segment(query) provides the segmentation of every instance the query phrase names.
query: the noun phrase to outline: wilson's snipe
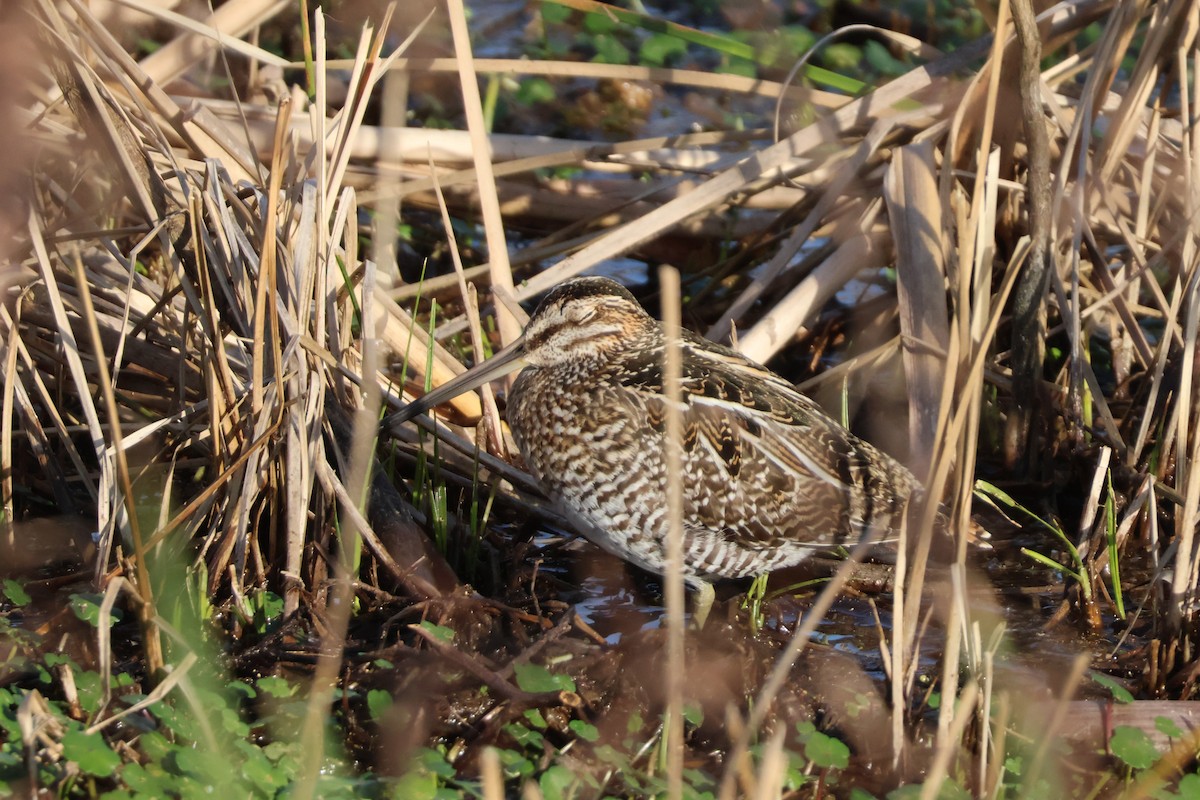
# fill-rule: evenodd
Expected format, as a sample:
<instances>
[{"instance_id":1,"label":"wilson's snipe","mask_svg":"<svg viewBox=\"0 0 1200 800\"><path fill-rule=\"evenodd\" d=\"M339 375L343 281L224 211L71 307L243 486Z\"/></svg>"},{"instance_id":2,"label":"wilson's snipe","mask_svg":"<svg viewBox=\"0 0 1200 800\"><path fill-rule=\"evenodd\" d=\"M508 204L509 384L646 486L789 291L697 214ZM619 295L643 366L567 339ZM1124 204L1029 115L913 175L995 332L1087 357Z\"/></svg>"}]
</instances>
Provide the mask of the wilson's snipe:
<instances>
[{"instance_id":1,"label":"wilson's snipe","mask_svg":"<svg viewBox=\"0 0 1200 800\"><path fill-rule=\"evenodd\" d=\"M699 591L694 618L702 625L713 598L712 579L746 577L798 563L815 551L891 530L918 483L899 462L845 430L782 378L732 350L686 332L682 336L683 462L685 580ZM604 278L580 278L561 284L543 299L519 342L391 416L389 425L397 425L463 392L524 366L508 396L508 422L526 463L548 495L583 535L613 553L659 574L665 569L668 523L663 372L664 330L621 285Z\"/></svg>"}]
</instances>

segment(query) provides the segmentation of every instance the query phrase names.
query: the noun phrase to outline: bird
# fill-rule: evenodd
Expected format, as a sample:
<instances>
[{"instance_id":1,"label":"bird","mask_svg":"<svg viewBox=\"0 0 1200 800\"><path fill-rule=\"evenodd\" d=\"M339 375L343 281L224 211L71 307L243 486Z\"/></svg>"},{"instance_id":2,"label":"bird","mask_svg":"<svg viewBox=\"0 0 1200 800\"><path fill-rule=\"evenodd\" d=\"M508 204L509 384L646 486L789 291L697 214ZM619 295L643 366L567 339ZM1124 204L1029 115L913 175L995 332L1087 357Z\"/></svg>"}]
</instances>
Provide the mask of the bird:
<instances>
[{"instance_id":1,"label":"bird","mask_svg":"<svg viewBox=\"0 0 1200 800\"><path fill-rule=\"evenodd\" d=\"M921 488L913 474L896 459L848 431L782 377L736 351L684 330L678 338L682 365L680 380L683 578L696 593L692 621L702 628L715 597L712 581L748 577L795 565L816 552L885 536L896 528L907 504ZM663 574L668 560L667 396L664 387L664 358L668 340L664 329L621 284L602 276L568 279L543 296L520 339L491 358L389 416L386 425L398 426L461 393L520 369L507 398L507 421L524 462L553 505L580 534L606 550L649 571Z\"/></svg>"}]
</instances>

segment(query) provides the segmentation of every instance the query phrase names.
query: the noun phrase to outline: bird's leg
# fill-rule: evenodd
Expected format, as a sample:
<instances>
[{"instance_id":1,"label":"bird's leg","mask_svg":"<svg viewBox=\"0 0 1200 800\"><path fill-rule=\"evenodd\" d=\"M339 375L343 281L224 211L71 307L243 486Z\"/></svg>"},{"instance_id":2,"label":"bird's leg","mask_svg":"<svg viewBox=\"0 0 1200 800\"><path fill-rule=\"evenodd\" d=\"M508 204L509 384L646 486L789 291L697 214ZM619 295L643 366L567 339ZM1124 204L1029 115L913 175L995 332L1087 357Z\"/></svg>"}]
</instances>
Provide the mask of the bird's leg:
<instances>
[{"instance_id":1,"label":"bird's leg","mask_svg":"<svg viewBox=\"0 0 1200 800\"><path fill-rule=\"evenodd\" d=\"M696 591L693 614L693 621L697 630L702 629L715 599L715 590L710 583L703 581L697 581L694 587Z\"/></svg>"}]
</instances>

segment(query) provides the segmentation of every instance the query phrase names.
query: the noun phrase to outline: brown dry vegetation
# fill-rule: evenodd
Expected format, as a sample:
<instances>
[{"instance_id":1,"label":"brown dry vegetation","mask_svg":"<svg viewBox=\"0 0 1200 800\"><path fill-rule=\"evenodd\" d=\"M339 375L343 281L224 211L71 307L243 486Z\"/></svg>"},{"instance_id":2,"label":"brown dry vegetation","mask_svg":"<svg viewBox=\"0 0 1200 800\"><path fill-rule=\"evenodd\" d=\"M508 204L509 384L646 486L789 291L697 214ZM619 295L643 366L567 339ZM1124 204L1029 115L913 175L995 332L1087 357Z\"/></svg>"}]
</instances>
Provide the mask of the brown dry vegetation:
<instances>
[{"instance_id":1,"label":"brown dry vegetation","mask_svg":"<svg viewBox=\"0 0 1200 800\"><path fill-rule=\"evenodd\" d=\"M1076 1L1027 17L1029 3L1002 4L991 36L946 55L920 51L921 66L855 99L714 73L559 62L471 60L460 9L371 13L346 62L327 61L325 16L315 14L313 100L277 79L303 70L257 47L250 33L280 10L277 3L228 2L207 22L165 21L164 46L139 62L80 1L4 3L0 39L39 44L4 72L3 183L31 187L0 207L4 269L1 571L28 578L47 561L137 612L139 634L115 647L150 686L180 649L162 646L166 562L181 563L219 611L234 672L299 669L311 678L305 743L315 749L336 685L364 684L392 690L401 709L383 729L347 724L352 751L398 774L410 749L432 741L450 743L461 774L500 780L486 745L506 746L504 725L539 707L564 744L574 718L596 724L602 743L616 742L636 715L652 740L665 704L665 632L633 632L607 645L537 573L527 524L558 525L520 465L507 462L502 425L491 396L459 398L451 423L427 420L379 436L379 415L428 380L436 385L520 332L523 303L568 277L626 255L687 268L685 320L714 339L730 336L753 358L809 371L829 349L840 362L804 385L820 395L848 391L864 432L904 456L948 510L953 544L936 553L930 507L907 534L892 580L890 624L875 633L883 679L874 681L848 657L802 651L850 570L843 568L802 618L791 606L756 636L733 601L707 631L686 636L684 696L705 709L705 722L671 747L719 777L722 796L773 786L791 722L812 717L834 726L861 759L860 783L875 790L917 780L934 791L949 773L982 797L1001 782L1006 738L1032 738L1028 782L1060 773L1048 749L1059 731L1084 725L1074 699L1087 667L1109 665L1142 700L1194 698L1197 582L1200 577L1200 415L1195 358L1200 309L1195 131L1196 3ZM782 136L706 132L611 143L486 134L475 75L546 75L771 97L809 108L814 122ZM1055 513L1080 552L1079 575L1045 605L1044 622L1093 637L1061 673L997 669L1003 619L1015 587L995 585L969 536L975 480L985 473L1044 517ZM397 226L439 224L450 216L481 220L486 244L446 242L453 267L417 286L399 279ZM447 86L457 73L466 90L463 131L402 128L408 86ZM266 586L283 596L287 623L267 640L241 640L236 602ZM53 511L95 524L98 540L65 534L48 559L35 550L29 520ZM526 692L513 681L519 665L565 660L579 691ZM242 99L183 96L183 73L222 74L231 60ZM1048 554L1062 543L1021 516L1021 534L999 526L994 561L1023 543ZM546 759L601 773L589 743ZM1123 619L1116 618L1111 551L1127 564ZM884 286L852 313L833 298L863 284ZM424 618L456 631L451 644L409 624ZM548 167L587 165L578 181L544 177ZM473 545L486 507L498 524ZM871 398L891 391L897 410L888 415ZM845 709L866 697L865 716L854 722ZM519 230L527 246L510 253L505 240ZM382 653L398 667L382 672L369 666ZM925 705L931 684L943 695L937 711ZM486 343L479 315L496 321Z\"/></svg>"}]
</instances>

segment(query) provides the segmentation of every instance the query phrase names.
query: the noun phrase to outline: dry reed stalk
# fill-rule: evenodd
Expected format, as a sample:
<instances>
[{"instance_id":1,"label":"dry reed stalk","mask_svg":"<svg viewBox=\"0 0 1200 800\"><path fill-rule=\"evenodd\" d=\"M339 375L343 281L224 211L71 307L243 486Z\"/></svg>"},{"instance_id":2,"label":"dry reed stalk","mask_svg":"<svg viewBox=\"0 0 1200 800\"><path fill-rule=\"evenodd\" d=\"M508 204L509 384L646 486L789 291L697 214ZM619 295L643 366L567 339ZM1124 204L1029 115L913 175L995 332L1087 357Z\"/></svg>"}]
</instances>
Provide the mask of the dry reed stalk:
<instances>
[{"instance_id":1,"label":"dry reed stalk","mask_svg":"<svg viewBox=\"0 0 1200 800\"><path fill-rule=\"evenodd\" d=\"M211 42L207 49L227 50L262 63L283 67L290 63L283 58L243 40L238 37L261 25L279 12L284 5L276 0L269 3L239 3L236 8L223 7L212 14L209 25L145 0L108 0L149 17L170 24ZM166 83L193 65L201 56L206 47L186 38L172 40L169 47L158 50L142 62L142 68L158 83Z\"/></svg>"},{"instance_id":2,"label":"dry reed stalk","mask_svg":"<svg viewBox=\"0 0 1200 800\"><path fill-rule=\"evenodd\" d=\"M665 170L704 172L731 160L719 147L726 145L733 146L765 139L765 130L688 132L675 136L655 136L615 143L496 132L487 135L487 148L494 162L493 173L498 177L563 165L582 165L601 172L622 174L652 166ZM441 169L458 169L439 178L444 188L458 184L475 185L478 181L476 171L468 168L473 164L473 145L469 131L360 124L347 149L361 170L368 170L371 162L402 162L405 170L420 171L431 158ZM273 132L273 109L262 106L248 106L223 99L197 98L192 104L231 124L245 125L245 131L257 151L268 152ZM372 196L404 195L432 189L430 177L397 186L373 186ZM305 153L318 141L326 141L326 149L333 147L325 137L313 135L309 127L297 119L293 124Z\"/></svg>"},{"instance_id":3,"label":"dry reed stalk","mask_svg":"<svg viewBox=\"0 0 1200 800\"><path fill-rule=\"evenodd\" d=\"M13 431L16 388L19 382L16 369L18 350L18 328L5 309L6 334L3 378L4 382L2 404L0 408L0 460L0 501L3 505L0 511L3 515L3 529L0 534L3 538L3 547L8 552L14 552L16 545L15 529L12 524L15 518L14 504L13 463Z\"/></svg>"},{"instance_id":4,"label":"dry reed stalk","mask_svg":"<svg viewBox=\"0 0 1200 800\"><path fill-rule=\"evenodd\" d=\"M893 769L899 768L907 754L908 738L905 726L911 686L905 679L910 673L908 666L915 662L909 651L909 641L915 641L916 636L910 636L909 631L916 621L909 619L910 609L919 608L922 600L918 592L914 598L910 592L909 543L908 520L912 513L906 513L898 535L895 577L893 595L893 608L900 609L902 613L893 615L891 630L891 648L884 647L884 656L890 683L892 762ZM882 648L885 644L885 638L881 630L880 641ZM953 627L949 626L951 633L949 640L953 638Z\"/></svg>"},{"instance_id":5,"label":"dry reed stalk","mask_svg":"<svg viewBox=\"0 0 1200 800\"><path fill-rule=\"evenodd\" d=\"M142 69L120 46L109 32L98 23L79 0L68 0L83 35L87 36L88 44L99 54L115 80L120 82L130 102L141 103L143 94L153 113L143 110L143 118L155 118L159 141L155 148L162 148L164 131L169 130L192 148L191 152L219 159L234 180L250 180L259 173L259 165L238 136L202 108L192 108L187 114ZM170 157L170 153L163 151L162 155Z\"/></svg>"},{"instance_id":6,"label":"dry reed stalk","mask_svg":"<svg viewBox=\"0 0 1200 800\"><path fill-rule=\"evenodd\" d=\"M115 424L109 428L112 456L126 518L132 551L130 558L133 570L130 577L138 597L137 611L143 636L142 651L146 660L146 670L152 681L156 681L165 664L160 630L155 619L158 613L154 587L154 575L148 562L149 552L144 539L141 520L131 478L131 472L120 426ZM95 364L98 372L97 381L109 420L118 420L119 414L107 359L101 339L96 315L86 275L78 253L74 253L76 286L81 302L79 312L88 329L94 350ZM110 454L106 452L101 455L107 460Z\"/></svg>"},{"instance_id":7,"label":"dry reed stalk","mask_svg":"<svg viewBox=\"0 0 1200 800\"><path fill-rule=\"evenodd\" d=\"M464 110L471 139L482 215L489 255L489 268L494 292L510 296L514 295L514 282L508 254L508 245L492 168L492 158L487 145L486 129L464 6L462 0L447 0L452 35L458 63ZM521 331L519 323L503 304L496 304L495 314L503 346L508 346L519 338Z\"/></svg>"},{"instance_id":8,"label":"dry reed stalk","mask_svg":"<svg viewBox=\"0 0 1200 800\"><path fill-rule=\"evenodd\" d=\"M285 113L278 119L269 183L243 195L218 164L211 162L198 172L174 170L175 194L189 199L167 217L189 220L175 229L186 232L195 249L185 265L168 249L165 282L157 284L131 268L151 236L122 256L116 234L101 237L104 257L86 251L79 285L87 287L95 309L87 313L73 291L64 297L57 289L70 270L33 227L32 247L42 252L41 296L52 298L36 323L7 327L23 338L5 354L8 364L19 365L23 351L31 355L11 385L15 401L25 396L24 385L42 386L36 359L53 353L25 350L24 342L38 343L40 325L53 325L61 336L83 331L82 320L91 319L95 340L109 355L82 356L79 391L96 442L116 442L105 450L121 458L126 449L155 435L175 438L178 449L166 456L165 475L179 473L179 454L198 450L211 459L208 484L171 513L173 492L168 486L155 513L159 523L135 549L141 553L173 536L201 535L200 558L209 559L212 589L229 579L236 594L244 581L261 582L277 562L290 582L285 595L290 612L298 609L304 570L313 566L304 554L314 494L314 452L320 453L324 370L349 358L348 317L327 316L329 283L322 277L346 255L354 267L353 195L344 195L337 217L316 207L322 197L301 182ZM84 375L115 352L114 381L122 391L119 402L143 403L163 416L120 444L119 431L107 422L130 412L112 402L101 412L88 411L94 384ZM157 150L174 137L155 127L159 110L171 108L143 76L135 79L155 101L137 106L141 124L152 133L143 143L162 163L181 162L183 155ZM109 457L100 452L101 482L89 489L98 499L105 545L112 540L115 481L107 476ZM280 552L266 551L252 531L261 519L287 519ZM108 54L112 44L80 8L81 21L72 31L95 49ZM146 192L139 169L122 150L126 180ZM36 389L46 401L32 414L56 413L52 393ZM260 331L252 347L225 331ZM111 59L102 63L112 74L130 68L126 61ZM347 164L343 158L322 169L333 176ZM79 475L88 475L82 459L68 451ZM119 142L125 134L109 125L108 139ZM325 340L342 343L330 352L319 345ZM332 492L316 506L332 509ZM185 135L184 147L200 145ZM108 565L104 550L98 568Z\"/></svg>"},{"instance_id":9,"label":"dry reed stalk","mask_svg":"<svg viewBox=\"0 0 1200 800\"><path fill-rule=\"evenodd\" d=\"M297 797L313 797L326 753L325 726L342 666L342 657L352 612L353 584L358 577L362 542L369 530L362 517L367 505L378 420L380 416L381 394L378 380L367 382L351 431L345 491L337 493L344 516L339 530L333 582L325 609L325 627L300 733L300 743L305 755L295 791ZM348 138L364 113L365 101L378 79L375 69L379 62L391 12L390 6L377 33L369 26L364 27L356 66L358 102L343 120L342 131ZM362 333L361 370L366 375L378 375L381 366L374 326L377 318L373 309L376 279L376 265L370 261L364 265L360 304L361 324L367 329ZM336 157L343 151L335 150L335 157L326 172L334 183L327 187L328 193L340 180L348 159ZM352 192L343 197L343 205L352 211L355 200ZM324 52L327 43L319 37L315 47ZM328 472L323 478L330 483L337 482ZM272 189L278 188L273 170ZM319 223L327 224L328 216ZM312 214L310 224L317 221Z\"/></svg>"},{"instance_id":10,"label":"dry reed stalk","mask_svg":"<svg viewBox=\"0 0 1200 800\"><path fill-rule=\"evenodd\" d=\"M439 187L435 184L435 189L438 199L444 228L463 300L467 313L475 363L481 363L485 360L484 337L474 285L468 286L451 219ZM479 388L486 416L486 429L490 435L492 451L503 456L506 452L499 413L491 387L486 385Z\"/></svg>"},{"instance_id":11,"label":"dry reed stalk","mask_svg":"<svg viewBox=\"0 0 1200 800\"><path fill-rule=\"evenodd\" d=\"M820 311L839 290L865 270L883 267L883 260L875 241L868 231L876 220L882 204L873 201L862 213L861 219L846 226L848 230L845 240L837 244L833 252L817 267L761 317L752 328L739 338L738 348L748 356L760 361L767 361L781 350L798 329L812 321Z\"/></svg>"},{"instance_id":12,"label":"dry reed stalk","mask_svg":"<svg viewBox=\"0 0 1200 800\"><path fill-rule=\"evenodd\" d=\"M1196 271L1187 291L1189 300L1185 311L1184 348L1181 369L1182 375L1178 411L1174 418L1178 429L1176 440L1176 489L1184 500L1181 512L1177 515L1176 536L1178 547L1176 554L1176 569L1172 583L1173 593L1170 626L1178 630L1191 615L1186 609L1193 605L1200 568L1200 558L1195 551L1196 529L1200 524L1200 404L1192 399L1196 393L1195 376L1195 354L1200 324L1200 271Z\"/></svg>"},{"instance_id":13,"label":"dry reed stalk","mask_svg":"<svg viewBox=\"0 0 1200 800\"><path fill-rule=\"evenodd\" d=\"M772 734L766 743L758 773L755 777L755 790L752 796L754 800L781 800L787 775L788 759L784 749L786 733L783 729Z\"/></svg>"},{"instance_id":14,"label":"dry reed stalk","mask_svg":"<svg viewBox=\"0 0 1200 800\"><path fill-rule=\"evenodd\" d=\"M975 717L976 706L979 701L979 685L972 679L959 696L954 699L955 713L953 722L944 735L939 735L934 759L922 784L919 800L931 800L939 796L946 779L951 760L958 752L967 723Z\"/></svg>"},{"instance_id":15,"label":"dry reed stalk","mask_svg":"<svg viewBox=\"0 0 1200 800\"><path fill-rule=\"evenodd\" d=\"M684 532L683 443L681 326L680 300L682 293L678 271L664 266L659 269L659 280L662 296L662 317L665 342L663 365L663 384L666 400L665 426L668 524L667 563L664 585L668 638L666 668L664 677L667 706L664 724L667 733L668 797L677 800L682 797L684 756L683 737L684 716L683 709L686 674L684 619L684 555L683 548Z\"/></svg>"},{"instance_id":16,"label":"dry reed stalk","mask_svg":"<svg viewBox=\"0 0 1200 800\"><path fill-rule=\"evenodd\" d=\"M1008 739L1011 706L1008 691L1001 691L993 704L994 653L989 652L985 665L985 701L984 710L981 716L987 722L982 738L979 761L980 765L979 782L981 795L997 799L1003 789L1001 771L1006 768L1004 756Z\"/></svg>"},{"instance_id":17,"label":"dry reed stalk","mask_svg":"<svg viewBox=\"0 0 1200 800\"><path fill-rule=\"evenodd\" d=\"M145 58L140 64L153 83L166 84L205 58L216 46L222 46L270 20L290 5L289 0L242 0L236 3L226 3L212 13L207 25L183 23L176 15L148 6L142 6L139 10L194 31L169 42ZM139 7L129 0L116 0L134 7ZM262 58L257 50L250 53L253 57ZM246 43L242 42L241 48L246 49ZM266 63L275 62L272 57Z\"/></svg>"},{"instance_id":18,"label":"dry reed stalk","mask_svg":"<svg viewBox=\"0 0 1200 800\"><path fill-rule=\"evenodd\" d=\"M884 181L889 221L896 244L897 290L906 382L909 400L909 466L917 474L925 474L930 464L933 438L936 434L950 330L945 300L946 273L944 264L945 218L935 179L936 167L932 143L925 142L900 148Z\"/></svg>"},{"instance_id":19,"label":"dry reed stalk","mask_svg":"<svg viewBox=\"0 0 1200 800\"><path fill-rule=\"evenodd\" d=\"M484 800L502 800L505 796L503 774L498 752L493 746L484 749L481 755L480 775ZM531 783L526 786L534 785Z\"/></svg>"},{"instance_id":20,"label":"dry reed stalk","mask_svg":"<svg viewBox=\"0 0 1200 800\"><path fill-rule=\"evenodd\" d=\"M894 131L893 120L885 119L875 123L868 134L847 159L835 172L828 188L804 221L793 230L768 265L761 278L755 280L738 298L706 333L709 338L720 338L727 335L732 321L741 317L760 296L770 282L774 280L799 250L812 236L818 225L826 219L847 189L883 143ZM764 361L774 354L774 349L749 353L752 357ZM870 225L859 223L864 230Z\"/></svg>"},{"instance_id":21,"label":"dry reed stalk","mask_svg":"<svg viewBox=\"0 0 1200 800\"><path fill-rule=\"evenodd\" d=\"M1031 0L1012 0L1010 9L1019 55L1018 84L1022 107L1023 132L1028 154L1028 174L1025 198L1031 238L1031 250L1014 295L1011 346L1014 402L1008 418L1005 455L1009 464L1025 463L1035 470L1041 469L1040 446L1046 438L1044 426L1045 415L1039 415L1046 403L1042 377L1045 357L1046 305L1052 274L1056 273L1056 253L1051 249L1057 221L1051 209L1049 165L1049 140L1043 108L1040 66L1043 50L1041 33L1036 24ZM1071 363L1077 365L1081 362L1077 348Z\"/></svg>"}]
</instances>

